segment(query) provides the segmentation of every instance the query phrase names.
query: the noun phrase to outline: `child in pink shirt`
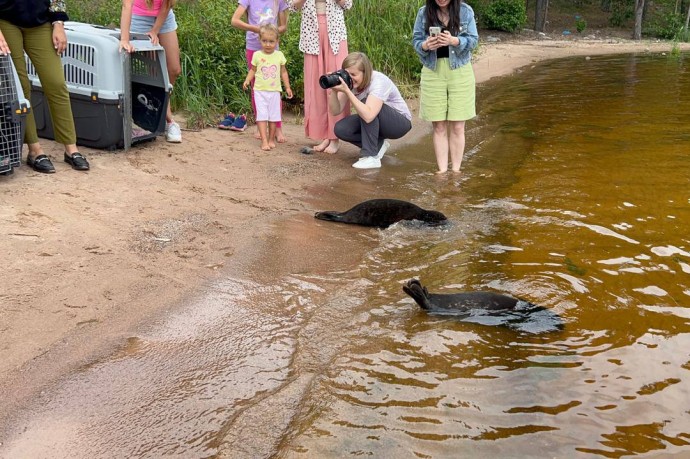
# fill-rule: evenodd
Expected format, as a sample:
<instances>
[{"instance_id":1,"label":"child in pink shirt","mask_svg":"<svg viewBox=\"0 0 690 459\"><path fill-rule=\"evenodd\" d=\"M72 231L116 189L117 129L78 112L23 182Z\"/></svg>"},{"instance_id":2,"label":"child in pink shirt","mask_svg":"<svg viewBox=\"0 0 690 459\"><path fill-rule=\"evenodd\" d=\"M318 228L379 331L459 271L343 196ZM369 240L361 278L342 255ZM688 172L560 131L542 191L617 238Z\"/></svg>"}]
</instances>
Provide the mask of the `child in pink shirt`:
<instances>
[{"instance_id":1,"label":"child in pink shirt","mask_svg":"<svg viewBox=\"0 0 690 459\"><path fill-rule=\"evenodd\" d=\"M160 44L165 50L167 68L170 84L174 85L177 78L181 73L180 53L177 32L177 25L174 13L172 9L175 0L123 0L120 25L121 31L120 49L132 53L134 49L130 42L130 33L139 33L146 34L154 45ZM168 104L166 116L166 138L168 142L178 143L182 141L181 130L178 124L174 121L170 104Z\"/></svg>"}]
</instances>

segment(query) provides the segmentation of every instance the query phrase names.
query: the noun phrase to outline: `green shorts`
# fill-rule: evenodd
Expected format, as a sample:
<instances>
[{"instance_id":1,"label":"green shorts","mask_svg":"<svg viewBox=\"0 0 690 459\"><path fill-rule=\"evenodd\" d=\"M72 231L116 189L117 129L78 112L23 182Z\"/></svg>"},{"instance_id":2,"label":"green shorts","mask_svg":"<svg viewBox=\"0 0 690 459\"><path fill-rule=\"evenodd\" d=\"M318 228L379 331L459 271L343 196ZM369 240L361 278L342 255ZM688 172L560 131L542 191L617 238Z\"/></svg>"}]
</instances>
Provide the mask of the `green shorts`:
<instances>
[{"instance_id":1,"label":"green shorts","mask_svg":"<svg viewBox=\"0 0 690 459\"><path fill-rule=\"evenodd\" d=\"M464 121L476 117L475 96L475 78L471 62L454 70L449 68L449 58L437 59L436 70L432 71L426 67L422 67L420 89L420 118L427 121Z\"/></svg>"}]
</instances>

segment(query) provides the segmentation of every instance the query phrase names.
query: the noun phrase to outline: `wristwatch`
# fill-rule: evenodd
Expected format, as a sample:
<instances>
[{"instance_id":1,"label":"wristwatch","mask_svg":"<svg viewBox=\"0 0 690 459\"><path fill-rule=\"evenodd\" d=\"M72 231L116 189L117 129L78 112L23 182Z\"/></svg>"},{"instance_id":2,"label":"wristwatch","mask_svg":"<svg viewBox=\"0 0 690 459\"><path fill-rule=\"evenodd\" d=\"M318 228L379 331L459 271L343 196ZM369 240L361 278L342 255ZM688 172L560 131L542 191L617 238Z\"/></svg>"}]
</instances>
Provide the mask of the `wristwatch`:
<instances>
[{"instance_id":1,"label":"wristwatch","mask_svg":"<svg viewBox=\"0 0 690 459\"><path fill-rule=\"evenodd\" d=\"M53 21L51 24L51 25L55 26L53 25L59 24L64 26L64 21L60 20L55 20L57 21Z\"/></svg>"}]
</instances>

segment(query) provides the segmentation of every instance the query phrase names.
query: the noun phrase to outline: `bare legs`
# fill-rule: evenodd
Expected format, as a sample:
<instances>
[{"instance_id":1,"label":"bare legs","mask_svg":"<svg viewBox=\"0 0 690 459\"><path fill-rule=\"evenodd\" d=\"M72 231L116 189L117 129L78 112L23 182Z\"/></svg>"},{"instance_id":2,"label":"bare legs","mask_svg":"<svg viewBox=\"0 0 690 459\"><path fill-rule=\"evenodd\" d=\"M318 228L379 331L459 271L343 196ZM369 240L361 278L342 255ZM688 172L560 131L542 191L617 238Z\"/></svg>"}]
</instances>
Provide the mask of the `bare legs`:
<instances>
[{"instance_id":1,"label":"bare legs","mask_svg":"<svg viewBox=\"0 0 690 459\"><path fill-rule=\"evenodd\" d=\"M181 73L180 53L178 39L176 31L159 34L159 39L160 45L164 48L166 57L166 64L170 83L174 88L174 84L177 78ZM173 117L172 113L171 104L169 103L167 108L166 121L169 123L173 121Z\"/></svg>"},{"instance_id":2,"label":"bare legs","mask_svg":"<svg viewBox=\"0 0 690 459\"><path fill-rule=\"evenodd\" d=\"M433 133L432 137L438 168L437 173L445 173L448 169L448 158L450 157L452 172L459 172L464 154L465 144L465 121L439 121L433 123Z\"/></svg>"},{"instance_id":3,"label":"bare legs","mask_svg":"<svg viewBox=\"0 0 690 459\"><path fill-rule=\"evenodd\" d=\"M276 139L276 122L258 121L256 122L261 141L261 149L265 151L270 150L276 147L275 139Z\"/></svg>"}]
</instances>

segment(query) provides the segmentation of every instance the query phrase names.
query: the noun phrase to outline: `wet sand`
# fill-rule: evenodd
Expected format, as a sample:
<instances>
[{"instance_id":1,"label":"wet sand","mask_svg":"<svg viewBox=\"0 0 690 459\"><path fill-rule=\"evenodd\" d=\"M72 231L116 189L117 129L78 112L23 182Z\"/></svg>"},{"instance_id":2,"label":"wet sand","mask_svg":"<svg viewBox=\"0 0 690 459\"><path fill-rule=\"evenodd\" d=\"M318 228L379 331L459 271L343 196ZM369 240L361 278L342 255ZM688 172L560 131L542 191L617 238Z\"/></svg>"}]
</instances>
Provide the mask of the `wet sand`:
<instances>
[{"instance_id":1,"label":"wet sand","mask_svg":"<svg viewBox=\"0 0 690 459\"><path fill-rule=\"evenodd\" d=\"M42 141L59 172L43 176L22 165L13 176L0 178L3 202L0 208L1 250L4 262L3 285L0 295L0 389L4 394L0 409L0 433L10 428L4 421L53 381L75 369L108 355L131 335L131 329L165 314L210 281L231 275L246 276L271 273L270 266L256 267L257 250L270 251L275 222L285 217L316 212L309 204L310 192L328 193L329 187L356 172L349 166L358 156L356 147L344 144L338 154L300 155L299 149L308 143L298 119L291 117L283 125L288 142L269 152L262 152L250 126L244 134L210 129L183 132L183 144L167 144L161 139L124 152L107 152L82 148L93 166L89 173L77 173L63 162L59 144ZM482 44L474 64L478 83L513 72L524 66L549 58L631 52L671 52L671 43L602 39L598 40L525 40ZM413 143L429 133L430 126L414 118L413 132L400 141L393 141L392 155L401 143ZM302 251L288 254L297 266L309 266L309 245L305 243ZM284 256L275 265L285 266Z\"/></svg>"}]
</instances>

